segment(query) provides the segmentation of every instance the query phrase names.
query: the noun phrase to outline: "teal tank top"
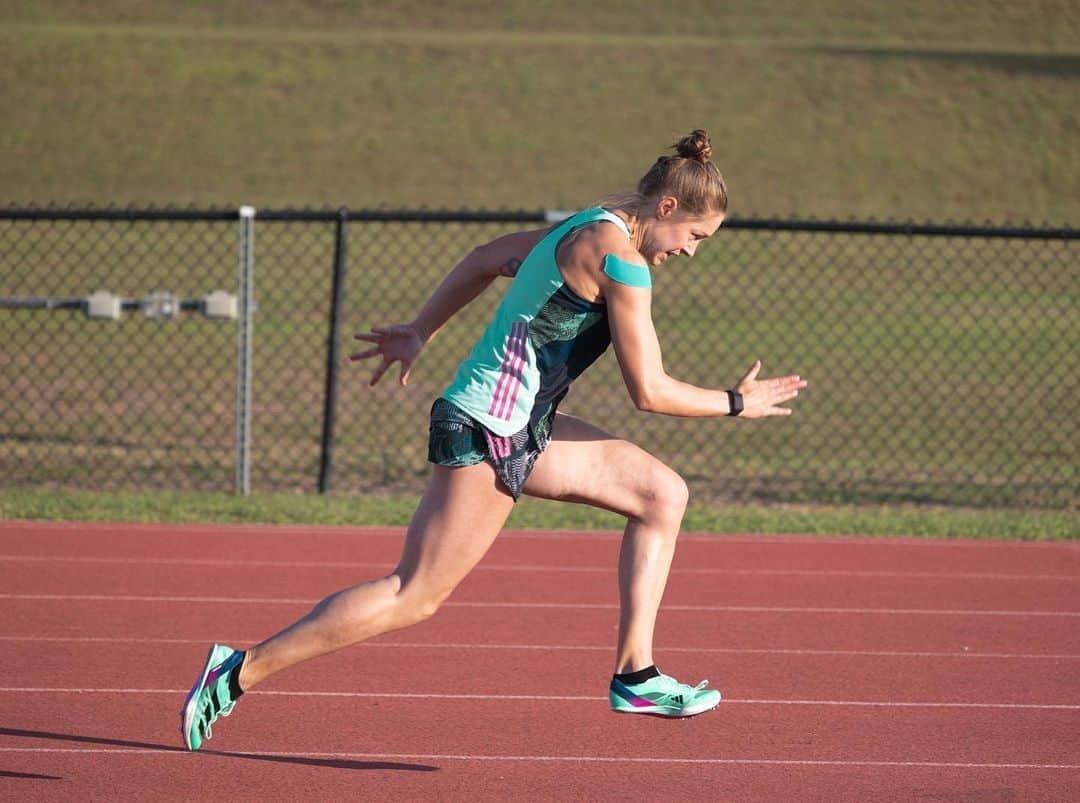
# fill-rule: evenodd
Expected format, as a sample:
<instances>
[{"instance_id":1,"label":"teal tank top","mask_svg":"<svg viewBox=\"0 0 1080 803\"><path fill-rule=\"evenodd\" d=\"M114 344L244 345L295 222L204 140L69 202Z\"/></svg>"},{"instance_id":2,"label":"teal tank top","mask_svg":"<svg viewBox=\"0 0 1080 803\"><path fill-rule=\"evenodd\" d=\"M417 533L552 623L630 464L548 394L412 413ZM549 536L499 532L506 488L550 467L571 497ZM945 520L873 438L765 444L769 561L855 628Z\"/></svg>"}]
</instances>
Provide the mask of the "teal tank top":
<instances>
[{"instance_id":1,"label":"teal tank top","mask_svg":"<svg viewBox=\"0 0 1080 803\"><path fill-rule=\"evenodd\" d=\"M611 341L605 305L582 299L566 286L556 263L556 250L564 238L576 229L604 220L617 225L629 239L630 233L623 219L601 208L590 208L571 216L543 237L525 258L489 326L463 362L442 397L457 405L497 436L510 436L547 415L565 394L571 382L604 352ZM609 254L603 268L614 280L637 286L650 286L648 269L628 264Z\"/></svg>"}]
</instances>

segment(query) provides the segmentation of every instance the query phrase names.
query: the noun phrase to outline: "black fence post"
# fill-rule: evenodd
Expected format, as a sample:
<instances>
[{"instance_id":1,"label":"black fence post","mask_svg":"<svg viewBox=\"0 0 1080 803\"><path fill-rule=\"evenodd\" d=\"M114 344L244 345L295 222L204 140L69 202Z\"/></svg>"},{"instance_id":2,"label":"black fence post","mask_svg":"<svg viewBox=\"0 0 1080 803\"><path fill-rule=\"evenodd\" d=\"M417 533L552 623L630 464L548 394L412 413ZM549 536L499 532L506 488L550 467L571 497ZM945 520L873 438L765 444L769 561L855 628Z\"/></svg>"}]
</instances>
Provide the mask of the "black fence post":
<instances>
[{"instance_id":1,"label":"black fence post","mask_svg":"<svg viewBox=\"0 0 1080 803\"><path fill-rule=\"evenodd\" d=\"M338 210L336 224L332 291L329 330L327 346L327 359L322 440L318 489L320 493L327 493L330 489L339 354L339 337L341 310L343 304L347 235L348 210L345 206Z\"/></svg>"}]
</instances>

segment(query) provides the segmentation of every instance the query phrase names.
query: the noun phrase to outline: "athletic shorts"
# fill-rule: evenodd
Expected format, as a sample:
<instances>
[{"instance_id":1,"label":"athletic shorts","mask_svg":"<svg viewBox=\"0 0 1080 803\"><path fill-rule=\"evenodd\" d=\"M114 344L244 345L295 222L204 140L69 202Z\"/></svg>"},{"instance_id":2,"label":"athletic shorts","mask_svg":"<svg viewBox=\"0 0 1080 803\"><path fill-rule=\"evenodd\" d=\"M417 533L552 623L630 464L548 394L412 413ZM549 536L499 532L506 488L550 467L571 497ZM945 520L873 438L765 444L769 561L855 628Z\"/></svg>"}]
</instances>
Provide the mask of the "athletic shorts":
<instances>
[{"instance_id":1,"label":"athletic shorts","mask_svg":"<svg viewBox=\"0 0 1080 803\"><path fill-rule=\"evenodd\" d=\"M497 436L457 406L446 399L438 398L431 408L428 455L429 462L448 467L460 467L474 465L486 460L494 467L497 477L515 500L519 498L536 461L550 442L551 422L554 416L554 407L534 426L530 424L511 436Z\"/></svg>"}]
</instances>

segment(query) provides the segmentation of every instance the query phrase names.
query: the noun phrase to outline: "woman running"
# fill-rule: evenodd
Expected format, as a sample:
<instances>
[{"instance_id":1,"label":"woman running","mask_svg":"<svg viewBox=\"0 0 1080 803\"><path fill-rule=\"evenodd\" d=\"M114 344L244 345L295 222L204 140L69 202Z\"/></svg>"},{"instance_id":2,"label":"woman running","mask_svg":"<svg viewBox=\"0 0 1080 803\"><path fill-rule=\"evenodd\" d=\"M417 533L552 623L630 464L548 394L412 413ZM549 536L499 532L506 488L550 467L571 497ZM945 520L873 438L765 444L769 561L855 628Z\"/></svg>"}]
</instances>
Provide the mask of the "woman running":
<instances>
[{"instance_id":1,"label":"woman running","mask_svg":"<svg viewBox=\"0 0 1080 803\"><path fill-rule=\"evenodd\" d=\"M244 651L215 643L180 715L187 748L199 749L217 717L229 714L241 694L279 670L431 617L493 544L519 495L583 503L616 512L627 518L619 559L620 620L609 698L613 711L685 718L712 709L721 701L720 692L679 682L657 670L652 653L653 631L688 496L685 480L649 453L557 408L572 382L613 343L627 390L639 410L678 416L738 416L749 419L791 414L782 405L807 384L797 375L759 381L759 360L732 390L707 389L676 380L665 372L651 316L651 271L675 256L693 256L700 243L718 231L727 209L727 192L705 132L697 129L674 145L677 154L660 156L640 181L636 192L578 213L549 229L508 234L474 250L449 273L413 322L355 335L372 346L351 359L382 358L370 381L373 386L393 363L401 363L400 384L406 385L413 361L440 328L500 275L514 277L492 321L431 410L428 451L433 473L406 533L400 561L390 575L339 591L318 603L310 613L272 637Z\"/></svg>"}]
</instances>

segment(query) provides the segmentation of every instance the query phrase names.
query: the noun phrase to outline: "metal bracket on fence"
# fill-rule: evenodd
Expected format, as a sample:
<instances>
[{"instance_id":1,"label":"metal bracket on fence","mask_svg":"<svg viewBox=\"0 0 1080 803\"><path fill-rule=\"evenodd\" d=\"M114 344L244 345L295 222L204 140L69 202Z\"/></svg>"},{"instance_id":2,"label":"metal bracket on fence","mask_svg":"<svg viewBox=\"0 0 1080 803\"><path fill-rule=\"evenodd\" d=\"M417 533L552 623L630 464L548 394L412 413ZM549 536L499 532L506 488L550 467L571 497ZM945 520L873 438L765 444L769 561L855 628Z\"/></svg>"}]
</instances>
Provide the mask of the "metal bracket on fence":
<instances>
[{"instance_id":1,"label":"metal bracket on fence","mask_svg":"<svg viewBox=\"0 0 1080 803\"><path fill-rule=\"evenodd\" d=\"M203 314L209 318L236 320L238 316L238 299L236 295L220 291L214 291L203 298Z\"/></svg>"},{"instance_id":2,"label":"metal bracket on fence","mask_svg":"<svg viewBox=\"0 0 1080 803\"><path fill-rule=\"evenodd\" d=\"M122 307L122 298L104 291L99 291L92 294L86 299L85 313L89 318L119 320Z\"/></svg>"},{"instance_id":3,"label":"metal bracket on fence","mask_svg":"<svg viewBox=\"0 0 1080 803\"><path fill-rule=\"evenodd\" d=\"M150 294L143 299L142 310L144 317L151 320L174 319L179 313L179 299L172 293L159 291Z\"/></svg>"}]
</instances>

